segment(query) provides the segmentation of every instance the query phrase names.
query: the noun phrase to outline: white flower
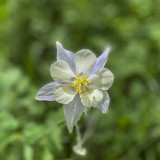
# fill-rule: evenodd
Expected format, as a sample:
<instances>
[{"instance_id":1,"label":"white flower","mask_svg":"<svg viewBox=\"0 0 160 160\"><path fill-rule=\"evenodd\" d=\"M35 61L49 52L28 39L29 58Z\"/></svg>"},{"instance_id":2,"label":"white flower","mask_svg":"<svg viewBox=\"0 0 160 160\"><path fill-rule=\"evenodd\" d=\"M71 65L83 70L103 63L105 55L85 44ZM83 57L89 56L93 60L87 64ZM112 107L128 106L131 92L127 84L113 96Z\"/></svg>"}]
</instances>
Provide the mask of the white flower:
<instances>
[{"instance_id":1,"label":"white flower","mask_svg":"<svg viewBox=\"0 0 160 160\"><path fill-rule=\"evenodd\" d=\"M64 113L66 120L67 125L69 132L72 132L72 129L79 119L84 111L86 111L86 107L90 107L92 106L99 109L105 114L107 110L109 105L110 100L107 91L111 86L114 80L114 77L111 71L105 68L104 67L107 60L108 54L111 48L107 48L97 59L94 53L87 49L81 50L75 53L75 54L63 48L63 46L57 41L57 61L51 65L50 70L51 75L55 82L52 82L42 87L37 94L36 97L37 100L52 101L56 101L63 104Z\"/></svg>"}]
</instances>

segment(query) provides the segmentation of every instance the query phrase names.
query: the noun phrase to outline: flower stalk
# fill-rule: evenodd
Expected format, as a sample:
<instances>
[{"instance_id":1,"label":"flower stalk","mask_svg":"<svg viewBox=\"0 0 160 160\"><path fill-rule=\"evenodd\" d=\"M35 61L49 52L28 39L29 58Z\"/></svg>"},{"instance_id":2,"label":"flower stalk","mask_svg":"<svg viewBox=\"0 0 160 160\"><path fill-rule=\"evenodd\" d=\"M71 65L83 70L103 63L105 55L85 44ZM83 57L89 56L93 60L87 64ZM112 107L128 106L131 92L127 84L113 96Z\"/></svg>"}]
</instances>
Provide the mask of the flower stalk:
<instances>
[{"instance_id":1,"label":"flower stalk","mask_svg":"<svg viewBox=\"0 0 160 160\"><path fill-rule=\"evenodd\" d=\"M77 154L81 155L82 156L86 155L86 149L83 147L84 141L81 137L81 135L77 122L75 126L76 126L76 129L77 139L77 143L74 147L73 145L73 151Z\"/></svg>"}]
</instances>

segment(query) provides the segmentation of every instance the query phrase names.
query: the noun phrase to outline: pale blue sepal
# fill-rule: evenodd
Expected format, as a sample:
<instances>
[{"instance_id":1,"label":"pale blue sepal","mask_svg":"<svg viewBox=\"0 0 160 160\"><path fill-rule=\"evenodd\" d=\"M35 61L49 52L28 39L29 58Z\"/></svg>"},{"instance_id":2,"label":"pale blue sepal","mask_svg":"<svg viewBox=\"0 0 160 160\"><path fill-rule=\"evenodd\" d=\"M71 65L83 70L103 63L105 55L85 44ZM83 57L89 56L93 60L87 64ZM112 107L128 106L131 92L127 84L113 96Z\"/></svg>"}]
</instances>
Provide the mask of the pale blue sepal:
<instances>
[{"instance_id":1,"label":"pale blue sepal","mask_svg":"<svg viewBox=\"0 0 160 160\"><path fill-rule=\"evenodd\" d=\"M41 88L38 92L35 98L36 100L43 101L54 101L53 92L54 86L57 84L62 84L59 82L52 82L50 83L49 83Z\"/></svg>"},{"instance_id":2,"label":"pale blue sepal","mask_svg":"<svg viewBox=\"0 0 160 160\"><path fill-rule=\"evenodd\" d=\"M105 91L103 91L103 97L104 95L102 102L94 107L97 108L101 110L103 112L101 113L106 113L108 109L110 101L110 99L108 93Z\"/></svg>"},{"instance_id":3,"label":"pale blue sepal","mask_svg":"<svg viewBox=\"0 0 160 160\"><path fill-rule=\"evenodd\" d=\"M111 49L109 46L107 49L106 47L106 50L97 58L95 63L89 75L90 75L102 68L104 68L105 65L107 61L108 55Z\"/></svg>"},{"instance_id":4,"label":"pale blue sepal","mask_svg":"<svg viewBox=\"0 0 160 160\"><path fill-rule=\"evenodd\" d=\"M75 124L77 123L81 116L83 112L85 107L81 102L79 94L78 94L74 97L73 102L72 100L69 104L65 104L63 105L64 113L67 125L69 132L71 133Z\"/></svg>"},{"instance_id":5,"label":"pale blue sepal","mask_svg":"<svg viewBox=\"0 0 160 160\"><path fill-rule=\"evenodd\" d=\"M74 53L63 48L62 44L58 42L56 42L57 50L57 61L60 60L62 60L66 62L70 67L75 74L75 70L74 57Z\"/></svg>"}]
</instances>

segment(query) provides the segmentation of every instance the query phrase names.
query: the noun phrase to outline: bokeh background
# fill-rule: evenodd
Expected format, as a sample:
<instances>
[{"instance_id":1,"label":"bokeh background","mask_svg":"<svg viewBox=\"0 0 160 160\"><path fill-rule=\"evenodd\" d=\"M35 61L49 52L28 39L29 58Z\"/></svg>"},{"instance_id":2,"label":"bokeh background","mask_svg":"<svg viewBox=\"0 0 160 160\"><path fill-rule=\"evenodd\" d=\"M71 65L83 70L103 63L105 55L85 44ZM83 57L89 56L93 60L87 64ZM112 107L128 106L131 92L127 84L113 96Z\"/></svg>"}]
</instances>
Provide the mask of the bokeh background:
<instances>
[{"instance_id":1,"label":"bokeh background","mask_svg":"<svg viewBox=\"0 0 160 160\"><path fill-rule=\"evenodd\" d=\"M115 1L111 0L0 0L0 160L77 160L81 159L88 160L160 160L160 88L159 84L160 80L160 0L119 0ZM76 138L75 129L71 135L67 130L63 113L62 105L55 102L37 102L34 98L39 89L44 85L52 81L49 70L50 66L56 59L56 41L61 42L65 48L74 52L84 48L90 49L98 56L102 53L106 46L112 46L112 52L109 56L106 66L115 74L115 80L113 85L109 92L111 101L108 113L103 115L100 110L90 109L86 118L83 114L79 122L80 130L84 135L87 127L93 133L84 145L87 149L87 154L83 157L76 154L72 149L76 142Z\"/></svg>"}]
</instances>

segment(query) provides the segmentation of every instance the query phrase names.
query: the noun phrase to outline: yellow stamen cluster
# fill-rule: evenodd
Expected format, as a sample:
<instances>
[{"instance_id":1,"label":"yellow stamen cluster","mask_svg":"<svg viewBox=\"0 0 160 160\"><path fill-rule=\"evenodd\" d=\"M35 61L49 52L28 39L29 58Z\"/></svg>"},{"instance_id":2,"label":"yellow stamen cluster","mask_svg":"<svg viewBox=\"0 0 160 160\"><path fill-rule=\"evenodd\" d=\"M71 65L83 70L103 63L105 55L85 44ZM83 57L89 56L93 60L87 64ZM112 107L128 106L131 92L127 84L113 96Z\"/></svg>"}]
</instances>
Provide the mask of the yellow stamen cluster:
<instances>
[{"instance_id":1,"label":"yellow stamen cluster","mask_svg":"<svg viewBox=\"0 0 160 160\"><path fill-rule=\"evenodd\" d=\"M87 94L86 89L87 87L89 90L90 86L89 88L89 82L91 82L88 78L87 80L87 76L82 75L82 76L77 75L76 77L75 75L75 79L72 83L74 84L72 86L75 88L78 93L85 92L85 94Z\"/></svg>"}]
</instances>

